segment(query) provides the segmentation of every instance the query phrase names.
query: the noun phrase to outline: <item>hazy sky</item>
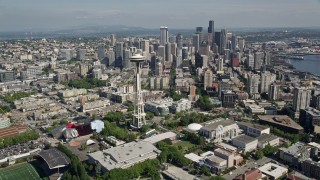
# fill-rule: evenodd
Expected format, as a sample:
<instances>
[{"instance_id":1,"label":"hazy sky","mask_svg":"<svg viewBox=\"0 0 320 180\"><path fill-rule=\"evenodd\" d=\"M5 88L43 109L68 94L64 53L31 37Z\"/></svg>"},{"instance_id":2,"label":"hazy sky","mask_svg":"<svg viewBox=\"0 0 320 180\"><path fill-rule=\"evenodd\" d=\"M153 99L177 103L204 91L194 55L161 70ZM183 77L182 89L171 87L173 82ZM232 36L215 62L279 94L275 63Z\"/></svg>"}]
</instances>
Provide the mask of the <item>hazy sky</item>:
<instances>
[{"instance_id":1,"label":"hazy sky","mask_svg":"<svg viewBox=\"0 0 320 180\"><path fill-rule=\"evenodd\" d=\"M81 25L120 25L137 26L151 28L157 28L162 25L168 26L170 28L193 28L196 26L202 26L207 27L209 19L214 19L217 27L301 27L320 26L320 0L0 0L0 31L17 31L31 29L61 29Z\"/></svg>"}]
</instances>

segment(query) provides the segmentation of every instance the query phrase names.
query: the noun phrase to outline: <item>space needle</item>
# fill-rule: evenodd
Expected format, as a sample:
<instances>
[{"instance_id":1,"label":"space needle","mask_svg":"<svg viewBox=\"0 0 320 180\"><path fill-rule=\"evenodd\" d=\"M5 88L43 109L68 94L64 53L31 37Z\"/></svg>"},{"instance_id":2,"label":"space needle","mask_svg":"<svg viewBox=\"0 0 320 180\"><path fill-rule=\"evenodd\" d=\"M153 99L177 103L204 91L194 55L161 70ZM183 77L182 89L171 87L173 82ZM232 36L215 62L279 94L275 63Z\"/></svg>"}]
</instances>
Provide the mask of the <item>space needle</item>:
<instances>
[{"instance_id":1,"label":"space needle","mask_svg":"<svg viewBox=\"0 0 320 180\"><path fill-rule=\"evenodd\" d=\"M134 127L141 128L142 125L146 125L145 115L146 117L146 115L144 111L144 104L141 89L140 70L140 64L144 61L144 57L139 54L134 54L130 59L131 62L136 64L136 90L134 106L133 125Z\"/></svg>"}]
</instances>

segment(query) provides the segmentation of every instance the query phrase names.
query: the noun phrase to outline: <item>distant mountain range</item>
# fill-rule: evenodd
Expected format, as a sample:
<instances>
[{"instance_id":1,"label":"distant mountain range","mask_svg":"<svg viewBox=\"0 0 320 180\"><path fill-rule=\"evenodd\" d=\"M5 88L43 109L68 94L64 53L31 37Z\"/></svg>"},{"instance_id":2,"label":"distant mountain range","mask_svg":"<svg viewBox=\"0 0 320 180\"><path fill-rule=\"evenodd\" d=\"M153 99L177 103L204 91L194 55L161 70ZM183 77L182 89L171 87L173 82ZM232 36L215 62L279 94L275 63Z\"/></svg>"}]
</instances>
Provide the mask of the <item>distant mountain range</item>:
<instances>
[{"instance_id":1,"label":"distant mountain range","mask_svg":"<svg viewBox=\"0 0 320 180\"><path fill-rule=\"evenodd\" d=\"M107 36L113 33L119 36L159 36L159 28L150 28L136 27L121 25L97 25L87 24L83 25L75 26L59 30L47 30L41 29L35 30L37 29L30 30L10 32L0 32L0 40L9 39L14 39L47 38L57 38L84 37L82 36L91 37L98 37ZM304 29L314 31L319 29L318 27L302 28L284 28L286 27L280 28L253 28L247 27L249 28L228 28L228 30L236 32L251 32L272 31L295 30L299 30ZM173 29L169 27L169 34L176 34L180 33L187 36L193 34L195 31L195 29ZM217 30L221 30L218 27Z\"/></svg>"}]
</instances>

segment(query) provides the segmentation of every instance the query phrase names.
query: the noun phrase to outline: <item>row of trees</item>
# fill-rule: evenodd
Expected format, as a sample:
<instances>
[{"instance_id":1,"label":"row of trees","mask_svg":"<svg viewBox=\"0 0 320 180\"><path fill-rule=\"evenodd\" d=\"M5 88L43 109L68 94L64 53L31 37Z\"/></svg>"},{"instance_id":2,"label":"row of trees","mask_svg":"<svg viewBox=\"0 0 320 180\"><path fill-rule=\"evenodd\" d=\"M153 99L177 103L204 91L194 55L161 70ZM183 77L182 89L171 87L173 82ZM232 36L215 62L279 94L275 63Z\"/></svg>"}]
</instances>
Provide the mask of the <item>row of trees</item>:
<instances>
[{"instance_id":1,"label":"row of trees","mask_svg":"<svg viewBox=\"0 0 320 180\"><path fill-rule=\"evenodd\" d=\"M136 179L139 177L145 178L144 177L153 179L154 180L160 180L160 175L159 171L160 165L159 161L156 159L152 159L154 160L148 160L141 163L135 165L131 167L126 169L122 169L118 168L119 169L114 169L110 171L104 175L104 179L113 180L123 180Z\"/></svg>"},{"instance_id":2,"label":"row of trees","mask_svg":"<svg viewBox=\"0 0 320 180\"><path fill-rule=\"evenodd\" d=\"M278 147L274 147L269 145L266 145L265 148L261 149L256 151L256 158L259 159L263 158L265 156L269 156L277 152L278 152L279 148Z\"/></svg>"},{"instance_id":3,"label":"row of trees","mask_svg":"<svg viewBox=\"0 0 320 180\"><path fill-rule=\"evenodd\" d=\"M213 117L209 115L204 115L206 114L191 112L193 113L184 113L180 112L176 114L176 119L180 119L179 125L184 126L185 126L192 123L202 123L213 119Z\"/></svg>"},{"instance_id":4,"label":"row of trees","mask_svg":"<svg viewBox=\"0 0 320 180\"><path fill-rule=\"evenodd\" d=\"M187 166L191 164L191 162L189 159L185 158L183 153L176 147L171 145L172 144L168 141L166 141L165 140L157 143L156 147L162 151L159 157L160 162L162 163L169 162L179 167Z\"/></svg>"},{"instance_id":5,"label":"row of trees","mask_svg":"<svg viewBox=\"0 0 320 180\"><path fill-rule=\"evenodd\" d=\"M200 96L197 103L200 109L205 111L209 111L213 109L214 107L214 106L211 102L209 98L209 96Z\"/></svg>"},{"instance_id":6,"label":"row of trees","mask_svg":"<svg viewBox=\"0 0 320 180\"><path fill-rule=\"evenodd\" d=\"M105 121L104 124L105 124L105 128L102 130L101 134L104 135L109 136L113 136L117 138L125 141L128 142L134 141L136 139L136 135L133 133L128 132L128 130L124 128L118 127L116 123L114 122Z\"/></svg>"},{"instance_id":7,"label":"row of trees","mask_svg":"<svg viewBox=\"0 0 320 180\"><path fill-rule=\"evenodd\" d=\"M63 179L68 180L88 180L90 179L83 164L80 161L78 157L71 152L68 148L61 144L59 144L58 147L59 150L67 155L70 159L71 160L70 167L63 175Z\"/></svg>"},{"instance_id":8,"label":"row of trees","mask_svg":"<svg viewBox=\"0 0 320 180\"><path fill-rule=\"evenodd\" d=\"M35 131L27 131L27 132L20 134L16 136L0 139L0 149L8 147L14 145L29 142L27 141L35 140L39 138L39 134Z\"/></svg>"},{"instance_id":9,"label":"row of trees","mask_svg":"<svg viewBox=\"0 0 320 180\"><path fill-rule=\"evenodd\" d=\"M18 100L22 98L31 96L32 94L33 93L23 92L18 92L16 93L10 94L2 96L0 97L3 99L7 102L10 103L12 103L16 100Z\"/></svg>"},{"instance_id":10,"label":"row of trees","mask_svg":"<svg viewBox=\"0 0 320 180\"><path fill-rule=\"evenodd\" d=\"M204 146L205 144L205 138L201 136L200 136L197 134L186 131L182 132L184 133L183 140L191 142L192 144L201 145L199 146Z\"/></svg>"},{"instance_id":11,"label":"row of trees","mask_svg":"<svg viewBox=\"0 0 320 180\"><path fill-rule=\"evenodd\" d=\"M85 79L72 80L68 82L68 86L80 89L80 88L89 89L97 87L101 87L106 86L106 82L105 80L101 80L94 78L83 78Z\"/></svg>"}]
</instances>

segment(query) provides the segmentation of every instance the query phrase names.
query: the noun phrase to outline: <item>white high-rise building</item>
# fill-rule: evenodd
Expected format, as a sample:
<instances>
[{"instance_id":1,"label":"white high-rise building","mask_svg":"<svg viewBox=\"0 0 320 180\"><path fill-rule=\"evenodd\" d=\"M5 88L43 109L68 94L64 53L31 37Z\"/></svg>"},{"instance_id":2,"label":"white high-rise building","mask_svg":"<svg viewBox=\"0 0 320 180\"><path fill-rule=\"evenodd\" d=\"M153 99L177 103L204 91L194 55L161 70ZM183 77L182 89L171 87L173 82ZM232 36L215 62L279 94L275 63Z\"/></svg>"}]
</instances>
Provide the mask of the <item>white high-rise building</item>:
<instances>
[{"instance_id":1,"label":"white high-rise building","mask_svg":"<svg viewBox=\"0 0 320 180\"><path fill-rule=\"evenodd\" d=\"M150 41L148 40L142 40L141 43L141 50L142 48L143 52L150 53L149 49L150 43Z\"/></svg>"},{"instance_id":2,"label":"white high-rise building","mask_svg":"<svg viewBox=\"0 0 320 180\"><path fill-rule=\"evenodd\" d=\"M224 65L224 61L222 57L219 57L218 61L217 70L218 71L223 71Z\"/></svg>"},{"instance_id":3,"label":"white high-rise building","mask_svg":"<svg viewBox=\"0 0 320 180\"><path fill-rule=\"evenodd\" d=\"M269 94L269 99L272 100L278 100L280 92L280 85L275 84L271 84L269 89L269 93L268 96Z\"/></svg>"},{"instance_id":4,"label":"white high-rise building","mask_svg":"<svg viewBox=\"0 0 320 180\"><path fill-rule=\"evenodd\" d=\"M200 38L199 34L193 34L192 38L193 36L193 42L192 40L193 43L194 48L195 46L195 51L199 51L200 45Z\"/></svg>"},{"instance_id":5,"label":"white high-rise building","mask_svg":"<svg viewBox=\"0 0 320 180\"><path fill-rule=\"evenodd\" d=\"M161 57L162 57L162 60L161 62L163 65L165 60L166 62L166 51L164 50L166 50L165 46L160 46L158 47L158 51L157 55Z\"/></svg>"},{"instance_id":6,"label":"white high-rise building","mask_svg":"<svg viewBox=\"0 0 320 180\"><path fill-rule=\"evenodd\" d=\"M251 67L253 70L254 66L254 62L255 64L254 57L252 54L249 54L246 59L246 63L247 67Z\"/></svg>"},{"instance_id":7,"label":"white high-rise building","mask_svg":"<svg viewBox=\"0 0 320 180\"><path fill-rule=\"evenodd\" d=\"M161 26L160 29L160 45L164 46L164 45L168 43L169 39L168 28L164 26Z\"/></svg>"},{"instance_id":8,"label":"white high-rise building","mask_svg":"<svg viewBox=\"0 0 320 180\"><path fill-rule=\"evenodd\" d=\"M294 90L294 94L293 109L297 112L301 110L299 109L305 109L305 108L310 106L311 94L311 90L309 90L305 88L295 88Z\"/></svg>"},{"instance_id":9,"label":"white high-rise building","mask_svg":"<svg viewBox=\"0 0 320 180\"><path fill-rule=\"evenodd\" d=\"M251 98L254 99L258 99L260 98L259 89L259 80L260 76L257 74L249 74L248 83L248 93L249 93Z\"/></svg>"},{"instance_id":10,"label":"white high-rise building","mask_svg":"<svg viewBox=\"0 0 320 180\"><path fill-rule=\"evenodd\" d=\"M276 79L276 75L271 73L268 71L264 72L262 72L261 75L260 93L267 93L269 92L270 84L274 82Z\"/></svg>"}]
</instances>

